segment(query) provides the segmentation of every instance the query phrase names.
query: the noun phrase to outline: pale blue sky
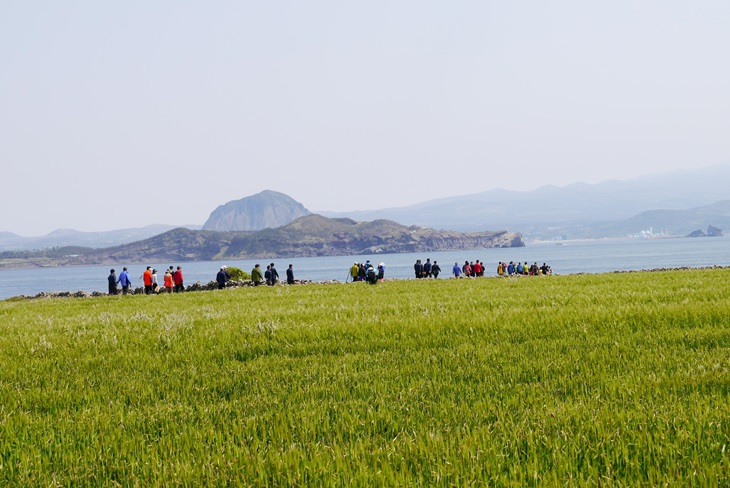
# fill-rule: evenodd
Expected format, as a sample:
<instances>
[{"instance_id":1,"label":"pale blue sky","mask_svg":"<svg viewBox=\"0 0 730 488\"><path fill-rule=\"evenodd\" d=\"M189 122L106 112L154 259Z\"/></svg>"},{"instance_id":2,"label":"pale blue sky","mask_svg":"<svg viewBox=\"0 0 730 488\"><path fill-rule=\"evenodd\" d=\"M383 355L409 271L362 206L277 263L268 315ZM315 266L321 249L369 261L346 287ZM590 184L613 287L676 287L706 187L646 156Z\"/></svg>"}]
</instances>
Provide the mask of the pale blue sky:
<instances>
[{"instance_id":1,"label":"pale blue sky","mask_svg":"<svg viewBox=\"0 0 730 488\"><path fill-rule=\"evenodd\" d=\"M730 162L730 2L722 1L424 1L314 2L183 1L0 1L0 158L2 169L0 230L36 236L61 227L89 231L141 226L154 223L202 224L217 205L267 189L287 193L313 211L384 208L497 188L528 190L547 184L600 181Z\"/></svg>"}]
</instances>

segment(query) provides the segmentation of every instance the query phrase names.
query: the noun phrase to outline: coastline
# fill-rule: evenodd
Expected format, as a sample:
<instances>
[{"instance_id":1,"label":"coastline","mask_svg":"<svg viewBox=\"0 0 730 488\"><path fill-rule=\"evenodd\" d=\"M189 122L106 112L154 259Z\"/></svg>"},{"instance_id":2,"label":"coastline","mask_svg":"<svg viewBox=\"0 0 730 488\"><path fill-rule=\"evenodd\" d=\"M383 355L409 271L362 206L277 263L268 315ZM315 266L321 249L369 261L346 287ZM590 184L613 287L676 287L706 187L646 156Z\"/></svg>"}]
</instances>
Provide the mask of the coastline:
<instances>
[{"instance_id":1,"label":"coastline","mask_svg":"<svg viewBox=\"0 0 730 488\"><path fill-rule=\"evenodd\" d=\"M486 264L486 275L496 275L497 262L546 262L556 274L603 273L621 270L669 269L673 268L730 265L730 236L715 239L604 240L585 242L572 241L567 245L534 244L518 248L496 248L426 253L417 252L409 253L347 256L294 258L272 258L256 260L183 261L168 257L158 261L136 263L125 262L120 265L96 265L45 267L0 270L0 300L22 295L34 296L41 292L59 292L82 290L88 294L97 290L106 292L109 269L127 266L134 280L133 286L142 285L141 275L146 265L165 270L171 265L183 265L186 284L206 283L213 279L221 265L235 266L248 272L257 263L265 265L275 261L280 268L293 264L296 278L317 281L337 280L344 281L347 270L355 263L374 259L386 263L386 279L413 277L413 263L418 259L438 260L442 270L442 278L451 274L451 268L457 261L461 266L466 260L473 261L477 259Z\"/></svg>"},{"instance_id":2,"label":"coastline","mask_svg":"<svg viewBox=\"0 0 730 488\"><path fill-rule=\"evenodd\" d=\"M34 295L19 295L6 298L0 301L13 301L66 298L94 298L111 296L107 293L98 291L91 292L79 291L73 292L67 291L59 292L40 292ZM662 268L655 268L636 270L618 270L594 273L587 272L571 273L575 276L588 275L677 272L682 271L692 271L730 269L730 266L715 265L697 267L689 266ZM501 280L522 279L548 279L552 276L570 276L554 273L550 275L531 276L521 275L506 276L462 277L457 278L451 277L439 280L433 279L399 278L388 278L377 284L395 281L414 281L418 282L433 281L468 280L493 279ZM334 280L295 280L293 285L282 282L274 286L258 285L264 288L275 288L280 287L318 285L369 284L363 281L353 282ZM204 284L197 282L186 287L184 293L189 293L213 291L220 291L215 280ZM229 281L225 289L251 288L257 286L250 280ZM127 295L145 295L143 287L137 287ZM162 291L157 291L150 295L166 295ZM117 297L123 297L120 291Z\"/></svg>"}]
</instances>

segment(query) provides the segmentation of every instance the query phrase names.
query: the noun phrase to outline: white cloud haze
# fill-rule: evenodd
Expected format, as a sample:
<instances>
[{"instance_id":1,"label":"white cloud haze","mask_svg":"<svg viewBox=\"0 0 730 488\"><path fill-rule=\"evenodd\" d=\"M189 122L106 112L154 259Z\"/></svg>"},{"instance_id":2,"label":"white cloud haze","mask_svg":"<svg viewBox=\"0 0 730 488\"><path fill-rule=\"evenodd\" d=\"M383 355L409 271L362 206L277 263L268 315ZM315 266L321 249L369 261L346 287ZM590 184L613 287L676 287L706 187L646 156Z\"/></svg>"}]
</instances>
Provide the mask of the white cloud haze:
<instances>
[{"instance_id":1,"label":"white cloud haze","mask_svg":"<svg viewBox=\"0 0 730 488\"><path fill-rule=\"evenodd\" d=\"M272 2L228 1L197 2L3 2L0 6L0 156L2 171L0 230L35 236L62 227L88 231L136 227L154 223L202 224L215 206L267 189L285 192L312 210L347 210L381 208L499 188L525 191L544 185L632 178L643 174L707 166L730 161L730 63L726 62L730 36L730 3L721 1L507 2L476 1Z\"/></svg>"}]
</instances>

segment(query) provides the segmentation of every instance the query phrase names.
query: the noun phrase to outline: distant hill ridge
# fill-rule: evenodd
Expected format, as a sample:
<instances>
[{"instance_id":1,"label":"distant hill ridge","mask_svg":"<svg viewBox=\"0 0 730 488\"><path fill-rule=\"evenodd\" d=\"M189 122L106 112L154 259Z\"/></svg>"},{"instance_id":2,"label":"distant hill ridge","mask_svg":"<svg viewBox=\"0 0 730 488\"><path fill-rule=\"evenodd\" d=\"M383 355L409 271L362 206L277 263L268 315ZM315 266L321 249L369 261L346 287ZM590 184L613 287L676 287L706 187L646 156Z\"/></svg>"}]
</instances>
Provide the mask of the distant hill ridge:
<instances>
[{"instance_id":1,"label":"distant hill ridge","mask_svg":"<svg viewBox=\"0 0 730 488\"><path fill-rule=\"evenodd\" d=\"M359 220L387 219L436 228L446 228L464 231L487 228L504 228L518 230L528 237L545 238L557 233L577 238L620 237L628 233L639 232L642 228L634 225L652 225L642 218L620 226L622 220L634 218L640 213L657 210L678 211L716 205L705 210L705 219L692 218L692 222L671 221L672 225L680 235L688 227L696 228L697 222L722 226L722 222L713 223L710 214L721 215L725 212L721 202L728 199L727 183L730 179L730 165L718 165L697 170L672 172L646 176L624 181L610 180L594 184L576 183L562 187L544 186L532 191L509 191L500 189L460 196L436 199L408 206L375 210L344 212L321 212L328 217L347 217ZM687 215L679 211L676 216Z\"/></svg>"},{"instance_id":2,"label":"distant hill ridge","mask_svg":"<svg viewBox=\"0 0 730 488\"><path fill-rule=\"evenodd\" d=\"M455 250L501 247L524 247L520 234L506 231L463 233L452 231L441 231L413 226L409 227L387 220L378 220L370 222L356 222L350 219L331 219L315 214L310 214L284 226L256 231L237 231L223 232L178 228L144 240L111 248L89 250L81 254L54 259L53 265L93 265L156 261L173 261L177 262L231 259L326 256ZM50 265L47 260L44 265Z\"/></svg>"},{"instance_id":3,"label":"distant hill ridge","mask_svg":"<svg viewBox=\"0 0 730 488\"><path fill-rule=\"evenodd\" d=\"M409 206L376 210L344 212L319 212L326 217L354 219L360 221L387 220L437 229L452 229L465 232L487 229L506 229L518 231L528 239L621 237L636 234L649 228L658 229L674 235L685 235L694 230L712 225L726 230L730 228L730 203L727 183L730 179L730 165L719 165L698 170L649 175L625 181L606 181L595 184L576 183L562 187L546 186L527 192L492 190L474 194L432 200ZM220 231L258 230L283 226L311 212L289 196L269 190L227 203L213 210L203 229ZM104 232L82 232L60 229L42 237L24 237L8 232L0 232L0 251L43 249L62 246L109 247L145 239L174 228L168 225L157 225L133 229L126 229ZM193 230L200 226L184 226Z\"/></svg>"},{"instance_id":4,"label":"distant hill ridge","mask_svg":"<svg viewBox=\"0 0 730 488\"><path fill-rule=\"evenodd\" d=\"M303 216L311 214L303 205L287 195L274 191L266 190L259 193L237 200L232 201L220 206L213 211L203 226L202 230L225 231L254 231L283 226Z\"/></svg>"},{"instance_id":5,"label":"distant hill ridge","mask_svg":"<svg viewBox=\"0 0 730 488\"><path fill-rule=\"evenodd\" d=\"M0 232L0 252L4 251L42 249L69 246L79 246L95 248L107 247L145 239L179 227L171 225L156 224L137 228L131 228L108 231L92 232L85 232L69 229L58 229L44 236L38 237L26 237L7 232ZM185 226L189 228L199 228L199 226Z\"/></svg>"}]
</instances>

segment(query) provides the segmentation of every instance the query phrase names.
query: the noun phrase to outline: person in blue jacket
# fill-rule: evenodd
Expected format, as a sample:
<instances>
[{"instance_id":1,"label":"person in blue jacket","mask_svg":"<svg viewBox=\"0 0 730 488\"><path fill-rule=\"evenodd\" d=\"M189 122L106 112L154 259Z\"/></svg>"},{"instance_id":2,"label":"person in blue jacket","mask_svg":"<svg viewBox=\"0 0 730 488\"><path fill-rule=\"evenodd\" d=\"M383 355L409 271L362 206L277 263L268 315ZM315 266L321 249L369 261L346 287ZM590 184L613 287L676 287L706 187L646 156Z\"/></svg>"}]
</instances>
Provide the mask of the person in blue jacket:
<instances>
[{"instance_id":1,"label":"person in blue jacket","mask_svg":"<svg viewBox=\"0 0 730 488\"><path fill-rule=\"evenodd\" d=\"M122 290L123 296L127 294L131 284L131 280L127 271L127 267L124 267L122 272L121 272L117 281L122 286Z\"/></svg>"}]
</instances>

